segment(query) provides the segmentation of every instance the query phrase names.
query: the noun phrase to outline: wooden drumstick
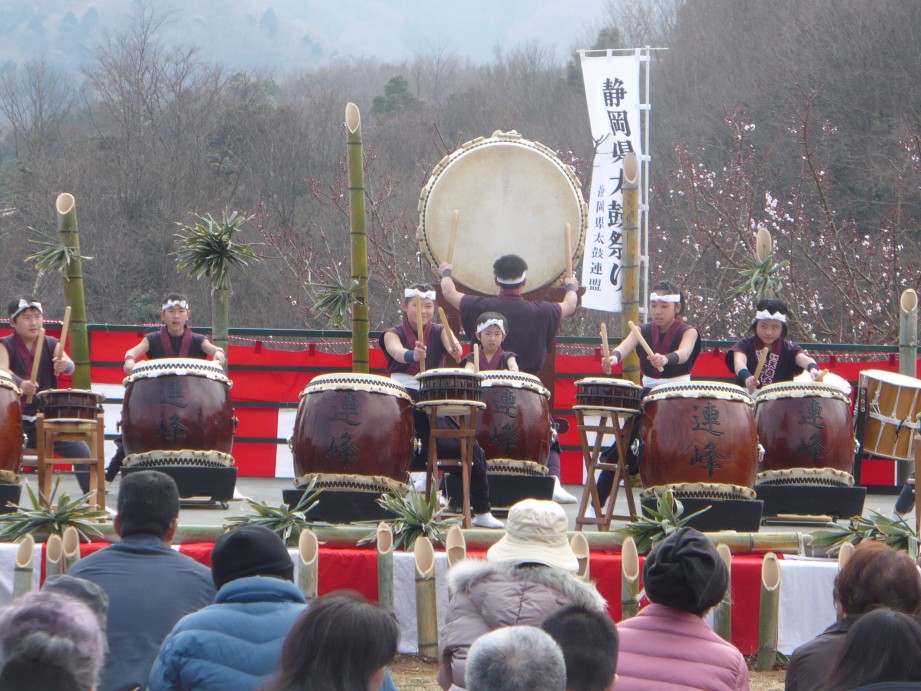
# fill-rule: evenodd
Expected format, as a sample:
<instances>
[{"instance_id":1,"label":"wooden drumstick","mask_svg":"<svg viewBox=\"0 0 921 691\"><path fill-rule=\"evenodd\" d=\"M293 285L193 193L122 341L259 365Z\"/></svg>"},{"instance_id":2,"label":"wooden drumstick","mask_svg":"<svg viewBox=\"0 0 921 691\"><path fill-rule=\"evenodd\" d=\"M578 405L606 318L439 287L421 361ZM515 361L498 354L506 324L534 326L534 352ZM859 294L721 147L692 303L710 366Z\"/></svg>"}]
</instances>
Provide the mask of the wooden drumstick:
<instances>
[{"instance_id":1,"label":"wooden drumstick","mask_svg":"<svg viewBox=\"0 0 921 691\"><path fill-rule=\"evenodd\" d=\"M55 359L64 354L67 337L69 329L69 325L71 316L71 307L67 305L65 311L60 341L56 347L54 354Z\"/></svg>"},{"instance_id":2,"label":"wooden drumstick","mask_svg":"<svg viewBox=\"0 0 921 691\"><path fill-rule=\"evenodd\" d=\"M30 382L37 385L37 379L45 338L45 329L41 327L36 342L32 368ZM34 396L30 395L27 398L27 404L31 404Z\"/></svg>"},{"instance_id":3,"label":"wooden drumstick","mask_svg":"<svg viewBox=\"0 0 921 691\"><path fill-rule=\"evenodd\" d=\"M450 238L446 262L450 264L453 263L453 256L459 220L459 209L453 209L453 223Z\"/></svg>"},{"instance_id":4,"label":"wooden drumstick","mask_svg":"<svg viewBox=\"0 0 921 691\"><path fill-rule=\"evenodd\" d=\"M415 301L416 309L417 313L416 317L417 337L417 342L425 345L423 338L424 331L422 313L422 300L420 296L416 294ZM424 357L419 360L419 366L420 372L425 372L425 361Z\"/></svg>"},{"instance_id":5,"label":"wooden drumstick","mask_svg":"<svg viewBox=\"0 0 921 691\"><path fill-rule=\"evenodd\" d=\"M648 356L654 355L654 352L644 338L640 330L632 320L628 321L628 325L631 330L635 334L638 341L641 346L646 352ZM664 367L657 367L656 369L660 372L664 372Z\"/></svg>"},{"instance_id":6,"label":"wooden drumstick","mask_svg":"<svg viewBox=\"0 0 921 691\"><path fill-rule=\"evenodd\" d=\"M609 365L607 364L609 356L609 350L607 330L605 322L601 322L600 326L600 330L602 353L604 359L605 367L609 367Z\"/></svg>"},{"instance_id":7,"label":"wooden drumstick","mask_svg":"<svg viewBox=\"0 0 921 691\"><path fill-rule=\"evenodd\" d=\"M438 308L439 317L448 337L450 343L460 346L459 340L455 336L442 307L440 305ZM456 362L461 362L458 358Z\"/></svg>"},{"instance_id":8,"label":"wooden drumstick","mask_svg":"<svg viewBox=\"0 0 921 691\"><path fill-rule=\"evenodd\" d=\"M474 372L480 372L479 359L479 344L474 343L473 347L474 363Z\"/></svg>"},{"instance_id":9,"label":"wooden drumstick","mask_svg":"<svg viewBox=\"0 0 921 691\"><path fill-rule=\"evenodd\" d=\"M767 345L762 351L755 371L753 375L755 382L756 386L757 386L759 378L768 355L769 349Z\"/></svg>"},{"instance_id":10,"label":"wooden drumstick","mask_svg":"<svg viewBox=\"0 0 921 691\"><path fill-rule=\"evenodd\" d=\"M817 374L816 378L814 381L818 383L823 383L824 377L828 374L828 370L824 370L820 369Z\"/></svg>"},{"instance_id":11,"label":"wooden drumstick","mask_svg":"<svg viewBox=\"0 0 921 691\"><path fill-rule=\"evenodd\" d=\"M565 245L567 273L566 279L571 278L575 275L573 274L572 251L571 227L570 223L565 223Z\"/></svg>"}]
</instances>

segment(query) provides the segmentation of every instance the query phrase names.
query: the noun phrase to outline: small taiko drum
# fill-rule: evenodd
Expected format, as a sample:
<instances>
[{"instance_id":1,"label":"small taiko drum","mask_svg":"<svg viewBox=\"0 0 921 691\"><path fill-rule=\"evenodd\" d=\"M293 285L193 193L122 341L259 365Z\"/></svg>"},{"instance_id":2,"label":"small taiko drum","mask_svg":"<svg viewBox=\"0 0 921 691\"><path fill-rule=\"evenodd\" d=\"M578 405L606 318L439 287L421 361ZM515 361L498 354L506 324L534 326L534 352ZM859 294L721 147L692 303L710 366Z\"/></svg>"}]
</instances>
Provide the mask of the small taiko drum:
<instances>
[{"instance_id":1,"label":"small taiko drum","mask_svg":"<svg viewBox=\"0 0 921 691\"><path fill-rule=\"evenodd\" d=\"M458 368L435 368L415 375L420 384L418 404L421 408L437 408L438 415L468 415L472 409L481 409L485 407L482 401L482 385L484 378L484 373Z\"/></svg>"},{"instance_id":2,"label":"small taiko drum","mask_svg":"<svg viewBox=\"0 0 921 691\"><path fill-rule=\"evenodd\" d=\"M860 372L858 384L860 405L865 405L863 444L864 451L877 456L910 461L914 459L913 437L919 428L918 417L921 412L921 379L881 370L866 370Z\"/></svg>"},{"instance_id":3,"label":"small taiko drum","mask_svg":"<svg viewBox=\"0 0 921 691\"><path fill-rule=\"evenodd\" d=\"M630 381L621 379L593 377L595 378L584 378L576 381L576 396L577 404L583 408L612 409L624 411L637 411L641 410L641 404L643 387Z\"/></svg>"},{"instance_id":4,"label":"small taiko drum","mask_svg":"<svg viewBox=\"0 0 921 691\"><path fill-rule=\"evenodd\" d=\"M387 481L406 482L412 455L413 421L413 400L404 387L394 380L377 375L353 373L334 373L315 377L301 393L291 445L296 476L295 485L301 488L314 476L330 483L318 482L317 487L385 491ZM366 487L355 477L365 477L369 479Z\"/></svg>"},{"instance_id":5,"label":"small taiko drum","mask_svg":"<svg viewBox=\"0 0 921 691\"><path fill-rule=\"evenodd\" d=\"M758 464L759 449L753 410L754 402L744 388L735 385L711 382L662 384L655 388L643 399L639 430L641 442L640 471L643 486L647 488L673 484L718 485L753 488Z\"/></svg>"},{"instance_id":6,"label":"small taiko drum","mask_svg":"<svg viewBox=\"0 0 921 691\"><path fill-rule=\"evenodd\" d=\"M80 420L96 420L98 413L102 410L101 403L104 398L102 394L89 390L67 389L50 389L39 392L37 395L41 402L41 408L44 418L50 420L57 419Z\"/></svg>"},{"instance_id":7,"label":"small taiko drum","mask_svg":"<svg viewBox=\"0 0 921 691\"><path fill-rule=\"evenodd\" d=\"M755 395L755 420L759 440L765 451L760 470L770 474L774 471L805 468L829 468L849 473L853 464L855 444L849 398L836 386L817 383L782 382L764 387Z\"/></svg>"},{"instance_id":8,"label":"small taiko drum","mask_svg":"<svg viewBox=\"0 0 921 691\"><path fill-rule=\"evenodd\" d=\"M20 398L22 393L10 375L0 369L0 484L17 484L22 457L23 435Z\"/></svg>"},{"instance_id":9,"label":"small taiko drum","mask_svg":"<svg viewBox=\"0 0 921 691\"><path fill-rule=\"evenodd\" d=\"M121 427L124 448L126 455L162 450L193 450L231 453L235 424L230 393L232 383L218 364L209 361L191 358L166 358L146 361L137 364L124 382L126 389L123 405Z\"/></svg>"},{"instance_id":10,"label":"small taiko drum","mask_svg":"<svg viewBox=\"0 0 921 691\"><path fill-rule=\"evenodd\" d=\"M549 403L550 393L541 383L540 379L530 374L506 371L483 371L482 399L485 406L478 419L476 438L484 452L487 460L496 459L518 460L533 462L546 466L551 443L552 425Z\"/></svg>"}]
</instances>

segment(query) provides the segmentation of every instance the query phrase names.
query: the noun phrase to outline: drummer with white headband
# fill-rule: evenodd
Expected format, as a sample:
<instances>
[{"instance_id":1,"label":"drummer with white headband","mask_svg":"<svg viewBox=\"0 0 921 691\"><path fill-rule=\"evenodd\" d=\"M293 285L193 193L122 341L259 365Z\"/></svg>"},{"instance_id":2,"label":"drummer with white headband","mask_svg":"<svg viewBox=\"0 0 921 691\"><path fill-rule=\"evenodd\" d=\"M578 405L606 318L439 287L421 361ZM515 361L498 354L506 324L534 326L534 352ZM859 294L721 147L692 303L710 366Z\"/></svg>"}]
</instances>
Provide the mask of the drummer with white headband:
<instances>
[{"instance_id":1,"label":"drummer with white headband","mask_svg":"<svg viewBox=\"0 0 921 691\"><path fill-rule=\"evenodd\" d=\"M819 365L799 345L787 340L789 310L784 302L774 299L767 299L757 302L755 318L750 328L752 335L739 340L726 354L726 365L735 376L738 384L747 388L751 394L758 388L774 383L791 381L805 369L814 381L820 377ZM757 370L760 356L764 348L769 348L757 381L753 373Z\"/></svg>"}]
</instances>

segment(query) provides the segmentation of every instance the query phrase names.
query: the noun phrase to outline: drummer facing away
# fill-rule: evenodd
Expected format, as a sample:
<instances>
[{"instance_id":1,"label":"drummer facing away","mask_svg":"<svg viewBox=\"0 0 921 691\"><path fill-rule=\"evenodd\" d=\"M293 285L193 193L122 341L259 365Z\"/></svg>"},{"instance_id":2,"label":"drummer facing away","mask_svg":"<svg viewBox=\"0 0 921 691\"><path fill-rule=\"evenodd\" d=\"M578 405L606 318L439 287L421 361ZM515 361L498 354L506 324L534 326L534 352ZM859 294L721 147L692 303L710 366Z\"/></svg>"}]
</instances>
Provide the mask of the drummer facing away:
<instances>
[{"instance_id":1,"label":"drummer facing away","mask_svg":"<svg viewBox=\"0 0 921 691\"><path fill-rule=\"evenodd\" d=\"M14 298L8 305L9 322L14 330L13 334L0 339L0 370L10 371L14 382L23 390L22 405L23 431L27 436L27 446L34 449L36 445L36 416L39 411L40 399L35 395L39 392L57 388L57 375L70 374L75 370L75 365L65 352L55 358L55 351L59 343L58 339L46 336L43 343L38 344L38 338L43 325L43 308L41 302L31 296L24 295ZM85 442L57 441L54 446L54 453L65 458L88 458L91 451ZM35 383L30 380L35 356L39 358L39 366ZM31 395L32 403L26 402Z\"/></svg>"}]
</instances>

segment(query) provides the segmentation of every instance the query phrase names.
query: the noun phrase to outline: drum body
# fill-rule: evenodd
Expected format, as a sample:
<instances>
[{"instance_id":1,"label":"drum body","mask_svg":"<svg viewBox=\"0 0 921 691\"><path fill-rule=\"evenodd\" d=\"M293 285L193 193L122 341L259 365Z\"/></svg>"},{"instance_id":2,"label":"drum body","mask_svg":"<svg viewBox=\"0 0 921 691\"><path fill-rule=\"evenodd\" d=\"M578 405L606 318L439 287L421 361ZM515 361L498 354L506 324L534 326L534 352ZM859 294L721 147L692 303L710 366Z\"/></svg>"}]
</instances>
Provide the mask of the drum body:
<instances>
[{"instance_id":1,"label":"drum body","mask_svg":"<svg viewBox=\"0 0 921 691\"><path fill-rule=\"evenodd\" d=\"M486 406L479 415L477 429L477 439L488 460L497 459L508 459L534 462L546 466L550 448L552 430L549 403L550 394L537 377L525 373L501 371L483 372L485 378L482 383L482 399Z\"/></svg>"},{"instance_id":2,"label":"drum body","mask_svg":"<svg viewBox=\"0 0 921 691\"><path fill-rule=\"evenodd\" d=\"M849 473L852 468L855 448L849 399L835 386L813 383L782 382L764 387L755 398L755 420L759 440L764 449L762 469L768 471L795 468L831 468Z\"/></svg>"},{"instance_id":3,"label":"drum body","mask_svg":"<svg viewBox=\"0 0 921 691\"><path fill-rule=\"evenodd\" d=\"M528 263L528 278L524 291L528 292L550 284L566 274L567 262L563 229L569 223L572 233L572 261L577 266L583 250L588 215L580 184L571 167L565 164L546 146L523 138L516 133L499 133L470 141L438 162L420 196L418 236L420 248L434 267L447 258L449 246L454 246L453 277L460 284L483 294L496 294L492 265L497 257L511 253L521 255ZM455 209L459 209L457 243L451 243Z\"/></svg>"},{"instance_id":4,"label":"drum body","mask_svg":"<svg viewBox=\"0 0 921 691\"><path fill-rule=\"evenodd\" d=\"M644 487L683 483L723 484L751 488L754 484L758 459L758 443L753 412L753 402L745 390L735 385L708 382L659 385L643 399L639 432L642 444L640 471Z\"/></svg>"},{"instance_id":5,"label":"drum body","mask_svg":"<svg viewBox=\"0 0 921 691\"><path fill-rule=\"evenodd\" d=\"M416 375L420 385L418 405L423 408L437 407L439 415L468 415L473 408L483 408L482 397L482 383L484 379L484 373L458 368L435 368Z\"/></svg>"},{"instance_id":6,"label":"drum body","mask_svg":"<svg viewBox=\"0 0 921 691\"><path fill-rule=\"evenodd\" d=\"M36 394L42 403L41 407L44 419L70 419L95 420L98 413L102 410L101 405L104 396L94 391L71 389L49 389Z\"/></svg>"},{"instance_id":7,"label":"drum body","mask_svg":"<svg viewBox=\"0 0 921 691\"><path fill-rule=\"evenodd\" d=\"M336 373L315 377L301 393L291 445L296 477L313 474L381 476L400 482L406 482L412 455L413 417L413 401L403 386L389 378L368 374Z\"/></svg>"},{"instance_id":8,"label":"drum body","mask_svg":"<svg viewBox=\"0 0 921 691\"><path fill-rule=\"evenodd\" d=\"M628 380L609 378L586 378L576 381L576 397L578 405L587 407L603 409L612 408L620 410L637 411L641 410L642 387Z\"/></svg>"},{"instance_id":9,"label":"drum body","mask_svg":"<svg viewBox=\"0 0 921 691\"><path fill-rule=\"evenodd\" d=\"M860 390L859 398L866 401L866 410L863 441L864 451L881 457L913 461L913 437L918 428L917 417L921 410L921 380L896 373L879 370L860 371L858 386Z\"/></svg>"},{"instance_id":10,"label":"drum body","mask_svg":"<svg viewBox=\"0 0 921 691\"><path fill-rule=\"evenodd\" d=\"M17 484L22 459L23 433L20 398L22 393L11 377L4 372L0 370L0 484Z\"/></svg>"},{"instance_id":11,"label":"drum body","mask_svg":"<svg viewBox=\"0 0 921 691\"><path fill-rule=\"evenodd\" d=\"M230 453L232 445L235 423L230 395L231 383L219 365L203 360L187 358L169 358L139 362L124 381L126 389L123 405L121 428L125 455L161 450L191 450Z\"/></svg>"}]
</instances>

